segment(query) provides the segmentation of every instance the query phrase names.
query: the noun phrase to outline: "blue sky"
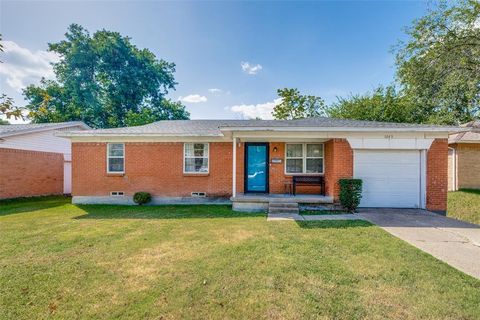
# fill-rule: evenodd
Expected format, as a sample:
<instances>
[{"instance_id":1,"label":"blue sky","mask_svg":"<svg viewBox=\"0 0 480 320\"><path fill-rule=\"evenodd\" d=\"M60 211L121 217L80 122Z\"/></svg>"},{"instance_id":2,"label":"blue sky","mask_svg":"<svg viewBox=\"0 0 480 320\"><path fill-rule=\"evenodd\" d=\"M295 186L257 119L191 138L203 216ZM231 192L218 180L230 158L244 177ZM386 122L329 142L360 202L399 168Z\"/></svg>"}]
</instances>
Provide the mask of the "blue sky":
<instances>
[{"instance_id":1,"label":"blue sky","mask_svg":"<svg viewBox=\"0 0 480 320\"><path fill-rule=\"evenodd\" d=\"M394 75L394 57L390 50L397 41L405 37L403 30L412 20L425 14L428 5L424 2L365 2L180 2L132 1L114 2L110 1L62 2L12 2L0 1L0 30L7 48L1 59L5 62L0 67L0 91L12 96L19 105L25 104L20 92L22 86L37 82L41 76L53 77L48 63L56 60L55 56L46 52L47 43L61 40L69 24L78 22L92 33L99 29L117 31L132 38L132 42L140 48L148 48L159 58L176 63L177 69L175 77L179 85L168 96L175 100L182 99L193 119L212 118L246 118L254 116L267 117L277 98L276 89L286 87L297 87L304 93L322 96L329 103L335 101L337 96L366 92L378 85L392 82Z\"/></svg>"}]
</instances>

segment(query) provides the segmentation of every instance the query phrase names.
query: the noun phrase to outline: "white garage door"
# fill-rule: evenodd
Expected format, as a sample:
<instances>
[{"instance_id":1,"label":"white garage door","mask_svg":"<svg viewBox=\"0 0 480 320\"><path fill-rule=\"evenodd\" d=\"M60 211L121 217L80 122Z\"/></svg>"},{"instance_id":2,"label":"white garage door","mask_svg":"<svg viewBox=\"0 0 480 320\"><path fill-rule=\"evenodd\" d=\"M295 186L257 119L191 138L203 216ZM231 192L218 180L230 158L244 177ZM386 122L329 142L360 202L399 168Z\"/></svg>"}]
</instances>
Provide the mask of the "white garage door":
<instances>
[{"instance_id":1,"label":"white garage door","mask_svg":"<svg viewBox=\"0 0 480 320\"><path fill-rule=\"evenodd\" d=\"M363 196L360 205L362 207L380 207L403 208L414 208L421 207L421 154L419 150L355 150L354 159L354 176L363 180Z\"/></svg>"}]
</instances>

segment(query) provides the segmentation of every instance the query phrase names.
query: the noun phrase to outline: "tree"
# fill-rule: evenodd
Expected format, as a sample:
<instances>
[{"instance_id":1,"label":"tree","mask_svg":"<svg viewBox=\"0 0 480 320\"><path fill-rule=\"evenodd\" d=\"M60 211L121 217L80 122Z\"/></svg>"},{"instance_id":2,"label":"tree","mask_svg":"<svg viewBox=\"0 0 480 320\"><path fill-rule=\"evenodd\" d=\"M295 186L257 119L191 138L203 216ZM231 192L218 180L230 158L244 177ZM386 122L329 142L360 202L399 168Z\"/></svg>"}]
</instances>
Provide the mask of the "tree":
<instances>
[{"instance_id":1,"label":"tree","mask_svg":"<svg viewBox=\"0 0 480 320\"><path fill-rule=\"evenodd\" d=\"M275 106L272 114L275 119L280 120L284 120L308 118L323 116L325 115L325 108L326 108L324 100L320 97L309 95L301 95L298 89L293 89L286 88L277 90L278 96L282 99L281 103Z\"/></svg>"},{"instance_id":2,"label":"tree","mask_svg":"<svg viewBox=\"0 0 480 320\"><path fill-rule=\"evenodd\" d=\"M7 96L6 94L1 94L0 97L0 117L4 117L8 119L14 118L15 119L23 119L24 117L22 113L23 109L14 105L14 102L12 98ZM7 123L4 122L0 124L7 124L8 124L8 120Z\"/></svg>"},{"instance_id":3,"label":"tree","mask_svg":"<svg viewBox=\"0 0 480 320\"><path fill-rule=\"evenodd\" d=\"M480 2L473 0L462 0L452 5L443 0L425 16L415 21L411 27L407 29L408 40L399 44L396 54L397 78L404 88L405 94L409 96L425 109L424 113L428 115L426 122L444 124L455 124L468 121L480 115Z\"/></svg>"},{"instance_id":4,"label":"tree","mask_svg":"<svg viewBox=\"0 0 480 320\"><path fill-rule=\"evenodd\" d=\"M338 98L337 102L333 103L327 112L330 117L338 118L362 120L392 122L419 123L425 122L427 117L424 113L422 106L418 105L407 96L398 91L394 86L381 87L381 85L371 93L360 95L352 95L346 98Z\"/></svg>"},{"instance_id":5,"label":"tree","mask_svg":"<svg viewBox=\"0 0 480 320\"><path fill-rule=\"evenodd\" d=\"M39 86L30 85L23 92L28 103L27 107L33 122L53 122L75 120L82 120L94 128L117 127L133 124L138 125L164 119L189 119L189 114L181 104L168 101L164 96L177 84L174 79L175 64L157 59L153 53L146 49L139 49L130 42L130 38L121 36L119 33L102 30L90 35L88 31L79 25L72 24L65 35L66 39L57 43L49 44L48 50L57 53L60 57L60 61L53 64L56 80L42 80Z\"/></svg>"},{"instance_id":6,"label":"tree","mask_svg":"<svg viewBox=\"0 0 480 320\"><path fill-rule=\"evenodd\" d=\"M161 119L186 119L184 116L184 106L179 102L173 102L170 100L163 99L161 106L157 110L153 108L143 108L138 112L128 111L126 115L125 121L127 126L136 126L156 121L160 118Z\"/></svg>"}]
</instances>

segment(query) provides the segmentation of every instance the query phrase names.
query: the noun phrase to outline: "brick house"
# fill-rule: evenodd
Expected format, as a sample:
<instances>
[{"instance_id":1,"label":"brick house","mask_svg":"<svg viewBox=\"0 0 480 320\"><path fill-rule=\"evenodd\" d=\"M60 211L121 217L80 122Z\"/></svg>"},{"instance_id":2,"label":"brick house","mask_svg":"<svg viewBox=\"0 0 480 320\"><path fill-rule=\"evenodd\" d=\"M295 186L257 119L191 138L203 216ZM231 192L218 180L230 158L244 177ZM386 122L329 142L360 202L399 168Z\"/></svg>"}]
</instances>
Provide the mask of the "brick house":
<instances>
[{"instance_id":1,"label":"brick house","mask_svg":"<svg viewBox=\"0 0 480 320\"><path fill-rule=\"evenodd\" d=\"M64 122L60 123L0 125L0 199L57 194L69 194L71 190L71 142L67 139L55 136L55 132L59 132L71 130L85 130L90 128L82 122Z\"/></svg>"},{"instance_id":2,"label":"brick house","mask_svg":"<svg viewBox=\"0 0 480 320\"><path fill-rule=\"evenodd\" d=\"M451 134L449 139L448 182L448 189L452 191L458 190L462 188L480 189L480 120L477 120L461 125L469 131Z\"/></svg>"},{"instance_id":3,"label":"brick house","mask_svg":"<svg viewBox=\"0 0 480 320\"><path fill-rule=\"evenodd\" d=\"M422 208L437 211L445 211L447 198L448 138L449 132L458 131L458 128L426 125L400 124L320 118L287 121L267 120L192 120L160 121L144 126L110 129L65 132L59 135L72 139L73 184L72 189L73 203L132 203L132 195L138 191L146 191L152 194L154 203L203 203L230 200L236 210L260 210L274 198L289 198L301 203L331 203L338 200L339 192L338 179L352 177L361 178L364 183L361 207L389 207ZM296 185L296 195L290 195L293 181L301 181L305 178L316 177L325 185Z\"/></svg>"}]
</instances>

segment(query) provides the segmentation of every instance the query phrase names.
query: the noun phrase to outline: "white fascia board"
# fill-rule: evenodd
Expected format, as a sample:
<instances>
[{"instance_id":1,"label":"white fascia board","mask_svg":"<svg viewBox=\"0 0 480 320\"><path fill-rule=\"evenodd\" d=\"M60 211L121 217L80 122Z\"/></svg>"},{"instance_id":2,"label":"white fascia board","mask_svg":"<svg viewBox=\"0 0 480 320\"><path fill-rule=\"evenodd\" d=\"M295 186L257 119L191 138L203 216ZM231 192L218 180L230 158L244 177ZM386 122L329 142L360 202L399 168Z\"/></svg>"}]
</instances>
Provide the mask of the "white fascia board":
<instances>
[{"instance_id":1,"label":"white fascia board","mask_svg":"<svg viewBox=\"0 0 480 320\"><path fill-rule=\"evenodd\" d=\"M98 143L107 142L231 142L231 139L226 138L222 136L156 136L122 136L116 135L114 136L71 136L67 137L73 142L100 142Z\"/></svg>"},{"instance_id":2,"label":"white fascia board","mask_svg":"<svg viewBox=\"0 0 480 320\"><path fill-rule=\"evenodd\" d=\"M454 127L425 128L409 127L402 128L394 127L362 128L358 127L220 127L220 131L227 131L246 132L250 131L269 132L281 131L284 132L354 132L431 132L454 133L458 132L469 131L462 128Z\"/></svg>"},{"instance_id":3,"label":"white fascia board","mask_svg":"<svg viewBox=\"0 0 480 320\"><path fill-rule=\"evenodd\" d=\"M296 132L288 131L290 132L282 131L269 132L251 131L247 131L245 132L234 132L233 136L246 141L253 139L269 139L272 141L282 141L282 139L321 139L344 138L376 138L383 139L387 137L396 139L401 138L448 138L448 133L444 132L410 132L412 131L396 132L382 131L374 132L370 131L366 132L345 132L339 131L333 132L327 131L323 132L319 131L313 132ZM225 136L229 136L227 132Z\"/></svg>"},{"instance_id":4,"label":"white fascia board","mask_svg":"<svg viewBox=\"0 0 480 320\"><path fill-rule=\"evenodd\" d=\"M67 138L74 137L141 137L139 138L146 137L205 137L224 137L224 134L205 134L201 135L197 134L182 134L160 133L121 133L123 132L117 133L104 133L98 132L100 133L92 132L73 131L69 132L56 132L55 135L61 137Z\"/></svg>"},{"instance_id":5,"label":"white fascia board","mask_svg":"<svg viewBox=\"0 0 480 320\"><path fill-rule=\"evenodd\" d=\"M454 142L449 142L449 144L480 144L480 140L462 140Z\"/></svg>"},{"instance_id":6,"label":"white fascia board","mask_svg":"<svg viewBox=\"0 0 480 320\"><path fill-rule=\"evenodd\" d=\"M384 149L407 150L428 150L435 139L430 138L386 138L382 139L376 138L347 138L348 141L352 149Z\"/></svg>"}]
</instances>

